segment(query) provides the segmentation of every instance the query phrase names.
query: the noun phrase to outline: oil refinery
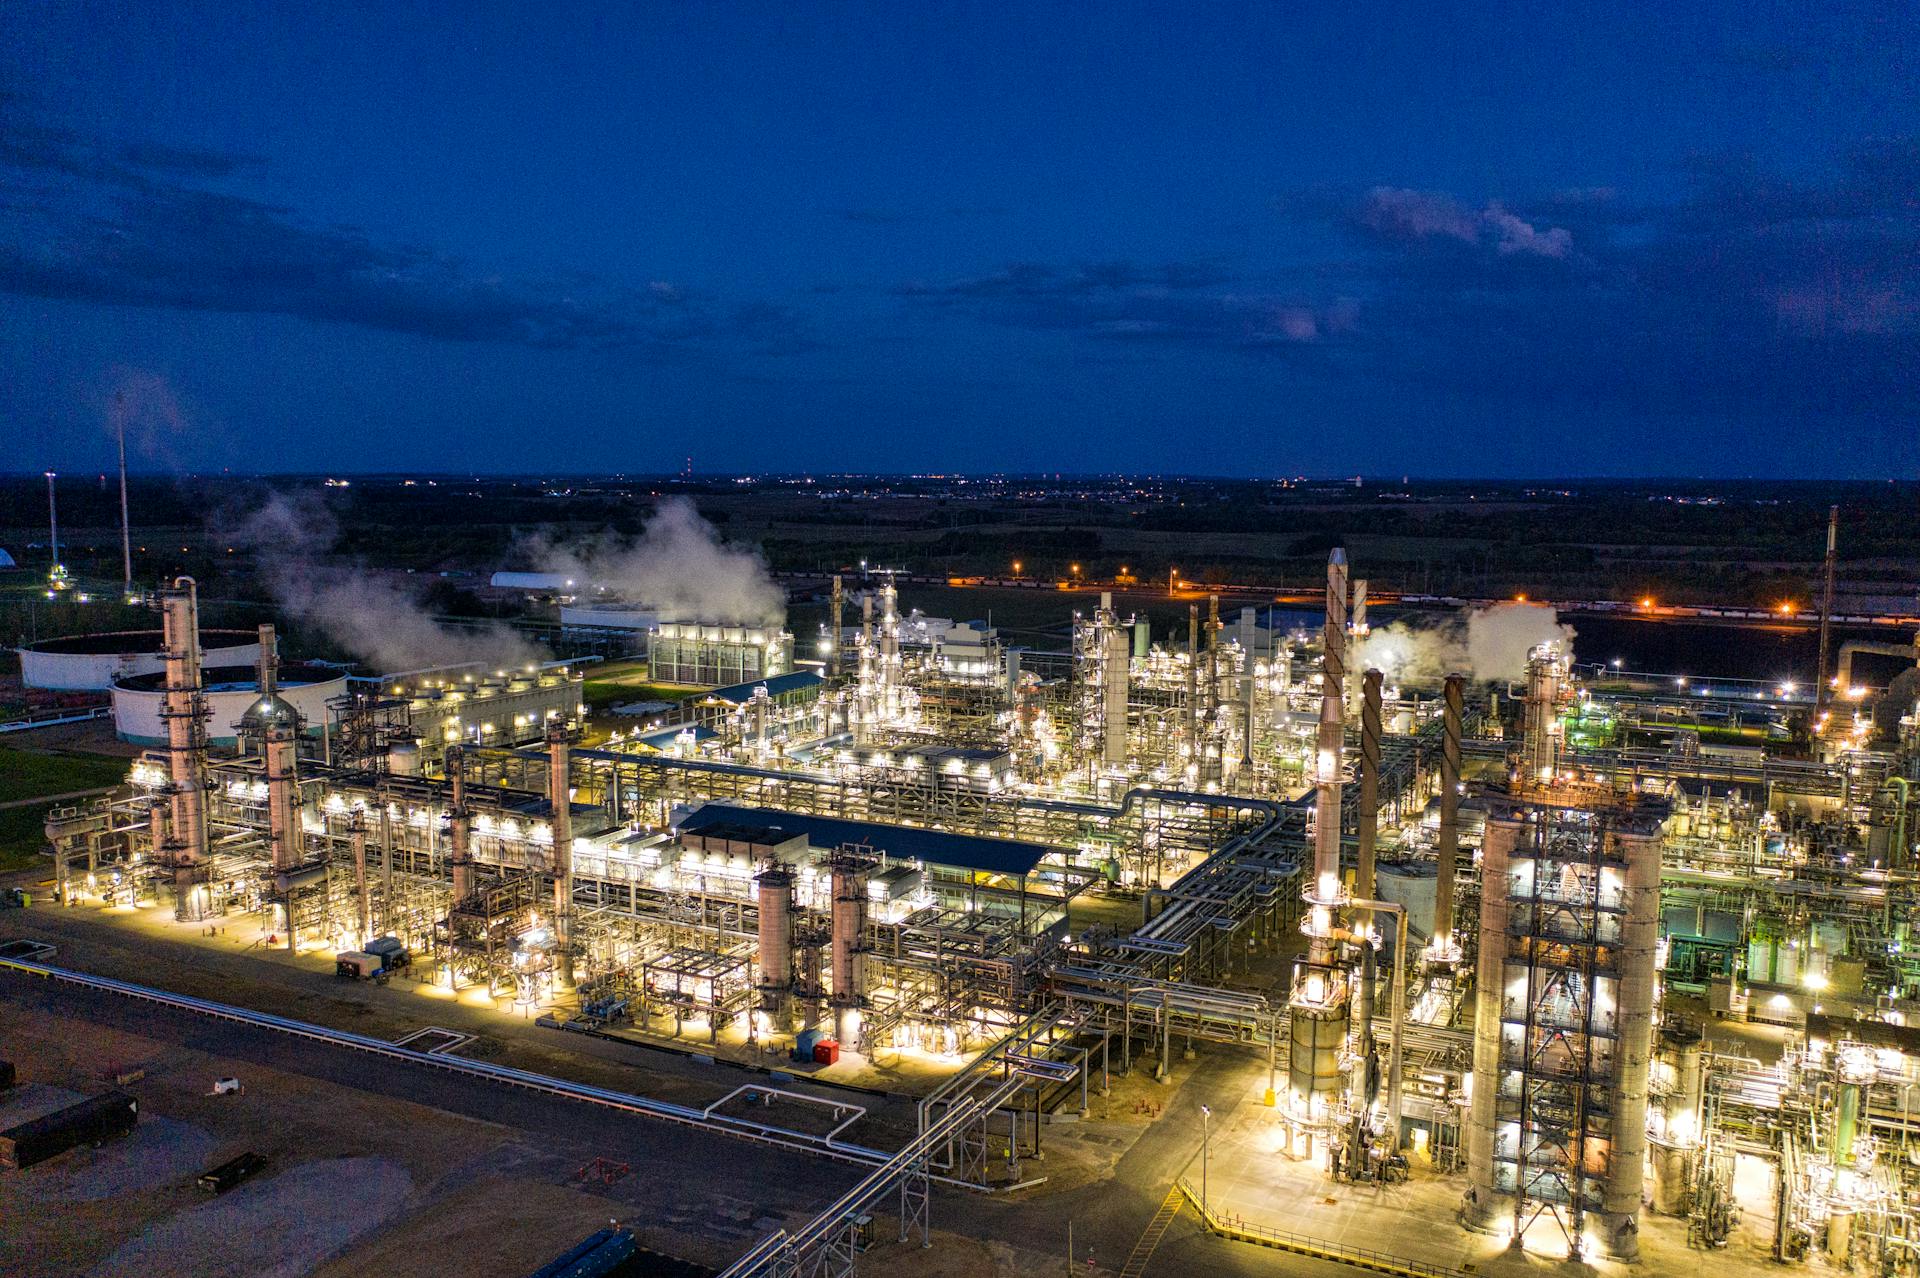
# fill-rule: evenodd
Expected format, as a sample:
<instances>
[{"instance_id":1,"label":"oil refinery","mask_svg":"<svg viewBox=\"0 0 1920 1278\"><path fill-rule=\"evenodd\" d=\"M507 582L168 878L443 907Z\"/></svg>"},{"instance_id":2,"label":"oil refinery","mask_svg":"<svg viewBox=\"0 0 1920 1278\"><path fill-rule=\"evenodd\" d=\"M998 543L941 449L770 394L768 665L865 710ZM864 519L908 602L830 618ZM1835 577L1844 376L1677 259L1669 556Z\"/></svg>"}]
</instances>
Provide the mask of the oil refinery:
<instances>
[{"instance_id":1,"label":"oil refinery","mask_svg":"<svg viewBox=\"0 0 1920 1278\"><path fill-rule=\"evenodd\" d=\"M1130 1076L1167 1081L1197 1047L1248 1069L1262 1145L1180 1182L1210 1229L1235 1237L1207 1182L1421 1187L1449 1203L1444 1230L1470 1247L1603 1264L1719 1251L1742 1229L1779 1262L1887 1273L1920 1273L1920 1159L1909 1102L1920 1071L1920 965L1910 923L1920 899L1920 708L1910 674L1874 703L1839 676L1814 688L1627 678L1576 656L1549 609L1519 606L1497 617L1511 654L1424 678L1368 620L1368 588L1333 551L1320 616L1223 615L1217 598L1195 600L1170 634L1096 596L1057 652L1014 646L992 627L902 614L890 574L831 580L817 651L774 628L667 625L653 635L651 676L703 689L637 725L587 731L581 666L454 667L363 677L281 663L272 626L257 634L251 671L210 662L190 578L159 591L158 669L113 674L131 740L150 744L111 793L61 804L46 816L58 905L170 916L179 934L244 924L275 948L332 957L343 975L404 978L565 1032L643 1039L788 1070L886 1060L911 1063L918 1131L809 1230L772 1232L727 1273L853 1272L852 1220L880 1210L924 1239L929 1185L994 1192L1033 1184L1045 1126ZM1758 745L1721 745L1706 724L1756 724Z\"/></svg>"}]
</instances>

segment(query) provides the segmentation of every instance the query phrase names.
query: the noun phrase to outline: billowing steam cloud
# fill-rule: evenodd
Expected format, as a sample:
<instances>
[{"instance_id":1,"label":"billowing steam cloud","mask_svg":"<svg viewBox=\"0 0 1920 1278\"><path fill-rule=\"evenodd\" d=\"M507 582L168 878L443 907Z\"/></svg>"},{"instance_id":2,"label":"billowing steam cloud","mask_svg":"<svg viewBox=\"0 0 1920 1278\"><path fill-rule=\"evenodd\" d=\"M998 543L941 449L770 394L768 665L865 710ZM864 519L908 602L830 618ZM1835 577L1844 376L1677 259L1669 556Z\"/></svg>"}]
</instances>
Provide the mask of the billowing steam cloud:
<instances>
[{"instance_id":1,"label":"billowing steam cloud","mask_svg":"<svg viewBox=\"0 0 1920 1278\"><path fill-rule=\"evenodd\" d=\"M277 495L246 517L232 533L232 539L251 550L258 576L286 614L318 630L380 673L473 662L494 666L522 665L545 658L545 653L507 627L496 624L470 630L449 628L435 621L419 598L399 580L334 557L339 529L330 514L318 501Z\"/></svg>"},{"instance_id":2,"label":"billowing steam cloud","mask_svg":"<svg viewBox=\"0 0 1920 1278\"><path fill-rule=\"evenodd\" d=\"M1349 666L1355 669L1378 668L1394 683L1436 684L1449 673L1462 672L1477 681L1509 681L1524 678L1528 651L1540 643L1558 639L1570 646L1576 632L1560 622L1553 607L1515 601L1470 610L1425 626L1401 620L1371 633L1362 640Z\"/></svg>"},{"instance_id":3,"label":"billowing steam cloud","mask_svg":"<svg viewBox=\"0 0 1920 1278\"><path fill-rule=\"evenodd\" d=\"M616 597L657 610L664 619L778 627L785 619L785 594L755 549L723 543L716 529L699 514L694 504L683 496L661 500L637 540L608 535L561 545L541 537L524 545L523 554L541 570L592 585Z\"/></svg>"}]
</instances>

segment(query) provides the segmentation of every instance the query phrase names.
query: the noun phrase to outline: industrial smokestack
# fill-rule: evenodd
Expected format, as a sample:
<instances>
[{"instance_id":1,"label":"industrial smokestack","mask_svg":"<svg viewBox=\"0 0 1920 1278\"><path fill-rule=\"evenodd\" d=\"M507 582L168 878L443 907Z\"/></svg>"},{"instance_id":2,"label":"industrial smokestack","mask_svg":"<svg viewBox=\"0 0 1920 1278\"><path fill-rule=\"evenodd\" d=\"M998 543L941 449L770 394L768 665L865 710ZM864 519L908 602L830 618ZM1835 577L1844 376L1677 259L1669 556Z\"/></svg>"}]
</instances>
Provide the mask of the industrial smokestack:
<instances>
[{"instance_id":1,"label":"industrial smokestack","mask_svg":"<svg viewBox=\"0 0 1920 1278\"><path fill-rule=\"evenodd\" d=\"M570 770L570 741L566 722L556 719L548 724L547 741L549 752L549 797L552 810L552 863L557 966L560 982L571 987L574 981L571 933L573 883Z\"/></svg>"},{"instance_id":2,"label":"industrial smokestack","mask_svg":"<svg viewBox=\"0 0 1920 1278\"><path fill-rule=\"evenodd\" d=\"M1460 797L1462 737L1465 676L1454 672L1445 679L1441 771L1440 822L1437 846L1438 871L1433 932L1433 954L1443 959L1452 952L1453 901L1458 859L1458 820Z\"/></svg>"},{"instance_id":3,"label":"industrial smokestack","mask_svg":"<svg viewBox=\"0 0 1920 1278\"><path fill-rule=\"evenodd\" d=\"M447 751L445 763L446 774L450 785L450 806L448 822L452 901L456 906L473 892L471 846L471 816L466 803L464 748L455 746Z\"/></svg>"},{"instance_id":4,"label":"industrial smokestack","mask_svg":"<svg viewBox=\"0 0 1920 1278\"><path fill-rule=\"evenodd\" d=\"M198 631L196 582L183 575L161 593L166 681L162 712L168 735L167 836L159 851L159 860L173 869L176 915L184 919L192 912L192 885L207 851L204 787L206 707L201 680L201 654Z\"/></svg>"},{"instance_id":5,"label":"industrial smokestack","mask_svg":"<svg viewBox=\"0 0 1920 1278\"><path fill-rule=\"evenodd\" d=\"M1375 896L1375 862L1377 835L1379 775L1382 757L1382 671L1370 669L1363 675L1360 780L1358 823L1358 857L1354 893L1359 900L1372 900Z\"/></svg>"}]
</instances>

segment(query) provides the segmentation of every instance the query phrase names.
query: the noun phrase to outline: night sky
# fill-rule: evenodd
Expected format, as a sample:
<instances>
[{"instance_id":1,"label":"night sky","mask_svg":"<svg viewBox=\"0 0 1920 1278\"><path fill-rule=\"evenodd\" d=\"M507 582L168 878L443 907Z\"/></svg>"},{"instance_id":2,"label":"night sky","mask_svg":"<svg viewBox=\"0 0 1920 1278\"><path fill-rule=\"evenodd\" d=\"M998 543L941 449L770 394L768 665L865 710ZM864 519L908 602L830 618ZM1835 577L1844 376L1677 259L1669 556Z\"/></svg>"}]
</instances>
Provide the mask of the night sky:
<instances>
[{"instance_id":1,"label":"night sky","mask_svg":"<svg viewBox=\"0 0 1920 1278\"><path fill-rule=\"evenodd\" d=\"M0 469L97 468L109 462L114 396L128 408L138 465L148 469L602 471L731 470L1159 471L1207 474L1912 476L1920 472L1920 8L1908 3L1564 5L873 5L45 4L11 0L0 18Z\"/></svg>"}]
</instances>

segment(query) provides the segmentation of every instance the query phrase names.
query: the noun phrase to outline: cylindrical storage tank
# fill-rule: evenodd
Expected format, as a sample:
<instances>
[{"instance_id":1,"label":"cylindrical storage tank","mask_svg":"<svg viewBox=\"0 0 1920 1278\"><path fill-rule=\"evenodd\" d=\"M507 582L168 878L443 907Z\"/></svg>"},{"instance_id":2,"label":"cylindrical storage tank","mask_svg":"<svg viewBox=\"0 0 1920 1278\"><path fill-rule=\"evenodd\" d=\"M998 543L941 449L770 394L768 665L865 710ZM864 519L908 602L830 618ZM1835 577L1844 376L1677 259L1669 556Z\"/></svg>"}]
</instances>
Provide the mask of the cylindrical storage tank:
<instances>
[{"instance_id":1,"label":"cylindrical storage tank","mask_svg":"<svg viewBox=\"0 0 1920 1278\"><path fill-rule=\"evenodd\" d=\"M110 691L118 677L162 673L165 665L163 631L139 630L59 637L18 648L25 687L54 691ZM204 666L256 665L260 654L257 631L201 629L202 657Z\"/></svg>"},{"instance_id":2,"label":"cylindrical storage tank","mask_svg":"<svg viewBox=\"0 0 1920 1278\"><path fill-rule=\"evenodd\" d=\"M111 691L116 733L123 740L142 745L162 745L167 739L163 711L165 680L164 673L131 675L114 681ZM238 738L237 727L245 713L259 698L257 670L250 666L224 665L203 670L209 744L231 746ZM334 668L314 665L288 664L280 666L278 696L297 710L308 733L316 733L334 717L328 703L346 694L346 675Z\"/></svg>"},{"instance_id":3,"label":"cylindrical storage tank","mask_svg":"<svg viewBox=\"0 0 1920 1278\"><path fill-rule=\"evenodd\" d=\"M756 876L758 903L758 924L761 1006L776 1030L785 1031L789 1026L793 972L792 941L792 902L794 875L784 867L771 866Z\"/></svg>"},{"instance_id":4,"label":"cylindrical storage tank","mask_svg":"<svg viewBox=\"0 0 1920 1278\"><path fill-rule=\"evenodd\" d=\"M417 742L400 742L393 745L388 751L388 769L391 774L406 776L419 775L421 767L421 748Z\"/></svg>"}]
</instances>

